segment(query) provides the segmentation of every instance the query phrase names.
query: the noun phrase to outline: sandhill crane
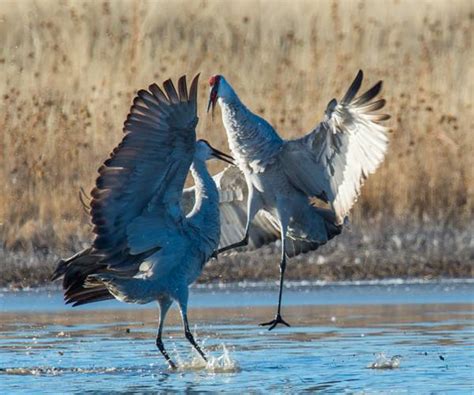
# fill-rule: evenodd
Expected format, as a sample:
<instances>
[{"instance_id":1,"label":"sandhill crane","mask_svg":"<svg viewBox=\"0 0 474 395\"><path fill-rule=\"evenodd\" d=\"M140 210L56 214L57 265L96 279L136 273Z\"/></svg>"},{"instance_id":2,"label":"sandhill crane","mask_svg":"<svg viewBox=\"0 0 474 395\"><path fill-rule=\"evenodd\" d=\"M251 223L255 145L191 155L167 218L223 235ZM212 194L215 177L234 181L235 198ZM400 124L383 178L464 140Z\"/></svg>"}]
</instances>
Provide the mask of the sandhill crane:
<instances>
[{"instance_id":1,"label":"sandhill crane","mask_svg":"<svg viewBox=\"0 0 474 395\"><path fill-rule=\"evenodd\" d=\"M160 308L160 318L156 344L172 369L176 367L164 347L161 339L165 317L174 300L180 307L186 337L202 358L206 358L189 329L187 314L188 286L195 281L218 246L220 234L218 191L206 167L205 161L215 157L232 164L231 157L213 148L204 140L196 140L195 127L197 123L197 75L188 91L184 75L178 80L178 93L170 79L163 83L165 93L155 84L138 92L124 125L124 138L100 168L95 188L91 191L90 214L95 236L92 246L65 260L60 261L53 275L53 280L62 277L65 299L74 306L115 298L121 301L140 304L158 301ZM181 209L181 198L186 177L190 169L195 182L195 205L186 216Z\"/></svg>"},{"instance_id":2,"label":"sandhill crane","mask_svg":"<svg viewBox=\"0 0 474 395\"><path fill-rule=\"evenodd\" d=\"M389 119L388 115L373 113L385 106L385 99L373 100L381 90L381 81L356 99L364 74L360 71L339 104L334 98L328 104L323 121L317 125L313 131L299 139L283 140L268 122L250 111L241 101L229 83L220 74L209 78L210 92L208 108L213 111L217 101L221 108L222 118L231 150L240 169L244 174L248 188L247 216L244 237L238 242L221 248L219 252L246 245L249 239L250 225L258 211L263 209L270 221L278 225L281 237L280 282L277 312L274 319L260 325L268 325L270 331L279 323L289 326L281 317L281 307L282 291L288 251L288 240L295 239L303 250L314 250L341 232L344 220L359 194L364 179L375 170L383 160L388 144L387 129L377 122ZM319 207L314 203L317 199L330 204L330 209Z\"/></svg>"}]
</instances>

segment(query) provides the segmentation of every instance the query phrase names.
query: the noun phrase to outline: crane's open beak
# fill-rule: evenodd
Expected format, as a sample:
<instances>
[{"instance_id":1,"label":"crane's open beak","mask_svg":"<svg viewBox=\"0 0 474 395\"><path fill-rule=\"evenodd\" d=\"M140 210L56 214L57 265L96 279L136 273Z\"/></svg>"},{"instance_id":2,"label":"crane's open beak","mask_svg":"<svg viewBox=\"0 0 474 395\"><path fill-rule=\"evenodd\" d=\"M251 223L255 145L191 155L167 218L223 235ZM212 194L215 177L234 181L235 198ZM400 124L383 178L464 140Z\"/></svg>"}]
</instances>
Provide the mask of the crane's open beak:
<instances>
[{"instance_id":1,"label":"crane's open beak","mask_svg":"<svg viewBox=\"0 0 474 395\"><path fill-rule=\"evenodd\" d=\"M227 154L212 147L211 146L213 153L212 151L212 156L218 159L228 163L232 165L234 165L234 158L231 156Z\"/></svg>"},{"instance_id":2,"label":"crane's open beak","mask_svg":"<svg viewBox=\"0 0 474 395\"><path fill-rule=\"evenodd\" d=\"M212 115L213 117L215 107L217 102L218 82L216 82L212 87L210 91L209 102L208 100L207 112L209 112L210 108L212 111Z\"/></svg>"}]
</instances>

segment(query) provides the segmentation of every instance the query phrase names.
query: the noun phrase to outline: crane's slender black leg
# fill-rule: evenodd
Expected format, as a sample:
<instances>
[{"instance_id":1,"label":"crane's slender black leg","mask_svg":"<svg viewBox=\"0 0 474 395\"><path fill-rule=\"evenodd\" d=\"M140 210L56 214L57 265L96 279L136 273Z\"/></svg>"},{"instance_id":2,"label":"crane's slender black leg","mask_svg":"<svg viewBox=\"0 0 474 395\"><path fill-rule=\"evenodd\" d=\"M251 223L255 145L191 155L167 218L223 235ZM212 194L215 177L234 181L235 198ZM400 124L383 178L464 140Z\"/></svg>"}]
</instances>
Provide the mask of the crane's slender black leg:
<instances>
[{"instance_id":1,"label":"crane's slender black leg","mask_svg":"<svg viewBox=\"0 0 474 395\"><path fill-rule=\"evenodd\" d=\"M286 266L286 236L287 222L280 220L281 234L282 247L281 251L280 270L280 279L279 292L278 305L277 312L274 319L270 321L266 322L260 324L260 326L269 326L269 331L275 328L279 324L283 324L290 328L290 326L281 316L281 310L282 294L284 281L284 277Z\"/></svg>"},{"instance_id":2,"label":"crane's slender black leg","mask_svg":"<svg viewBox=\"0 0 474 395\"><path fill-rule=\"evenodd\" d=\"M216 255L235 248L242 247L248 245L249 234L247 232L242 240L236 243L231 244L222 248L218 250L217 249Z\"/></svg>"},{"instance_id":3,"label":"crane's slender black leg","mask_svg":"<svg viewBox=\"0 0 474 395\"><path fill-rule=\"evenodd\" d=\"M189 328L187 318L185 318L184 325L185 335L187 339L205 361L207 362L207 359L204 353L200 347L196 342Z\"/></svg>"},{"instance_id":4,"label":"crane's slender black leg","mask_svg":"<svg viewBox=\"0 0 474 395\"><path fill-rule=\"evenodd\" d=\"M224 247L218 250L214 255L217 259L217 255L221 253L235 248L247 246L249 239L249 234L250 226L251 222L261 207L261 202L259 198L255 194L253 190L253 186L247 183L249 192L247 203L247 214L244 238L240 241Z\"/></svg>"},{"instance_id":5,"label":"crane's slender black leg","mask_svg":"<svg viewBox=\"0 0 474 395\"><path fill-rule=\"evenodd\" d=\"M172 303L172 302L169 298L159 299L160 309L160 319L158 331L156 339L156 345L161 353L163 355L171 369L176 369L177 367L171 359L169 355L165 349L162 340L162 335L163 327L166 315Z\"/></svg>"},{"instance_id":6,"label":"crane's slender black leg","mask_svg":"<svg viewBox=\"0 0 474 395\"><path fill-rule=\"evenodd\" d=\"M283 258L280 264L280 278L279 295L277 312L274 319L268 322L261 323L260 326L269 326L269 330L271 330L275 328L278 324L282 324L288 326L286 327L290 327L290 323L289 325L281 316L281 308L282 294L284 279L284 275L286 267L286 257L283 257Z\"/></svg>"},{"instance_id":7,"label":"crane's slender black leg","mask_svg":"<svg viewBox=\"0 0 474 395\"><path fill-rule=\"evenodd\" d=\"M180 302L180 306L183 323L184 328L185 336L187 339L205 361L207 362L207 359L204 353L200 347L196 342L189 328L188 320L187 315L187 294L186 297L186 301L184 301Z\"/></svg>"}]
</instances>

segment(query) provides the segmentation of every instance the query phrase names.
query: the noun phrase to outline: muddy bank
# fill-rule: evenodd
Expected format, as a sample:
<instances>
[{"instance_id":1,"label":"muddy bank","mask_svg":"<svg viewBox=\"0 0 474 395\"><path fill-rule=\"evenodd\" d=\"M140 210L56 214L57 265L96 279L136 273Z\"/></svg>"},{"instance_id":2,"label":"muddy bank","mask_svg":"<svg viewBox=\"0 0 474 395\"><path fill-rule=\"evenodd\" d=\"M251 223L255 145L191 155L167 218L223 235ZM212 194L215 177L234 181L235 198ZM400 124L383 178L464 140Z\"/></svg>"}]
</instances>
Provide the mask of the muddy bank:
<instances>
[{"instance_id":1,"label":"muddy bank","mask_svg":"<svg viewBox=\"0 0 474 395\"><path fill-rule=\"evenodd\" d=\"M474 278L474 242L472 232L473 226L453 227L443 224L423 223L416 225L385 223L379 222L373 224L369 223L361 227L353 225L341 235L316 251L298 256L290 259L287 268L286 278L290 280L323 280L327 281L383 279L388 278ZM279 259L278 245L273 244L257 251L235 252L208 263L198 282L205 283L214 282L259 281L277 279L279 275L278 263ZM0 265L1 269L0 286L17 288L47 284L55 264L60 257L59 252L42 250L32 251L10 251L3 249L0 252ZM63 251L64 257L74 251ZM76 251L80 249L78 244Z\"/></svg>"}]
</instances>

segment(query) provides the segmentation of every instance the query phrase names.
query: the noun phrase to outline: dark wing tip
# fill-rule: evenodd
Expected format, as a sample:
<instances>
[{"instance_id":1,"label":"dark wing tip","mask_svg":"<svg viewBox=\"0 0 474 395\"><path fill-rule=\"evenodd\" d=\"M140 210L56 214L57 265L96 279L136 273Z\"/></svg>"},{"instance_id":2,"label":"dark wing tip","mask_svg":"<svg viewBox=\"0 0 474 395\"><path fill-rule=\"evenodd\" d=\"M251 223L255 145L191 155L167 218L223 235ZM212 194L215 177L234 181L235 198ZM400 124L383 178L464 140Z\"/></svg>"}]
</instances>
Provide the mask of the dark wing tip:
<instances>
[{"instance_id":1,"label":"dark wing tip","mask_svg":"<svg viewBox=\"0 0 474 395\"><path fill-rule=\"evenodd\" d=\"M349 104L358 92L361 86L363 79L363 71L359 70L354 80L345 95L341 101L341 104Z\"/></svg>"},{"instance_id":2,"label":"dark wing tip","mask_svg":"<svg viewBox=\"0 0 474 395\"><path fill-rule=\"evenodd\" d=\"M137 98L142 98L144 96L149 95L149 92L143 89L139 89L141 90L138 90L135 98L134 99L134 103L138 100L140 100Z\"/></svg>"},{"instance_id":3,"label":"dark wing tip","mask_svg":"<svg viewBox=\"0 0 474 395\"><path fill-rule=\"evenodd\" d=\"M193 102L197 102L197 97L198 83L200 75L200 73L198 73L193 79L192 83L191 84L189 95L189 100Z\"/></svg>"},{"instance_id":4,"label":"dark wing tip","mask_svg":"<svg viewBox=\"0 0 474 395\"><path fill-rule=\"evenodd\" d=\"M174 103L178 103L179 101L179 97L174 85L171 79L167 79L169 80L164 81L163 86L168 96L170 102Z\"/></svg>"},{"instance_id":5,"label":"dark wing tip","mask_svg":"<svg viewBox=\"0 0 474 395\"><path fill-rule=\"evenodd\" d=\"M57 265L56 269L55 270L51 275L50 277L50 281L54 281L61 277L63 275L64 275L66 267L66 261L64 260L60 260Z\"/></svg>"},{"instance_id":6,"label":"dark wing tip","mask_svg":"<svg viewBox=\"0 0 474 395\"><path fill-rule=\"evenodd\" d=\"M330 118L335 108L337 107L338 103L336 99L334 97L328 104L325 112L327 117Z\"/></svg>"},{"instance_id":7,"label":"dark wing tip","mask_svg":"<svg viewBox=\"0 0 474 395\"><path fill-rule=\"evenodd\" d=\"M164 103L168 103L168 100L166 96L159 86L155 83L152 83L148 88L151 93L161 102Z\"/></svg>"},{"instance_id":8,"label":"dark wing tip","mask_svg":"<svg viewBox=\"0 0 474 395\"><path fill-rule=\"evenodd\" d=\"M377 119L378 122L382 121L386 121L390 119L391 117L390 115L386 114L381 114Z\"/></svg>"},{"instance_id":9,"label":"dark wing tip","mask_svg":"<svg viewBox=\"0 0 474 395\"><path fill-rule=\"evenodd\" d=\"M180 77L178 81L178 88L179 96L181 101L186 102L188 101L188 93L186 79L186 75L184 75Z\"/></svg>"},{"instance_id":10,"label":"dark wing tip","mask_svg":"<svg viewBox=\"0 0 474 395\"><path fill-rule=\"evenodd\" d=\"M355 101L351 104L360 106L368 102L374 98L379 94L381 90L383 85L383 81L379 80L373 87L368 90L355 100Z\"/></svg>"},{"instance_id":11,"label":"dark wing tip","mask_svg":"<svg viewBox=\"0 0 474 395\"><path fill-rule=\"evenodd\" d=\"M370 89L372 90L373 88L374 92L374 97L379 94L382 89L383 85L383 81L381 80L380 80Z\"/></svg>"}]
</instances>

